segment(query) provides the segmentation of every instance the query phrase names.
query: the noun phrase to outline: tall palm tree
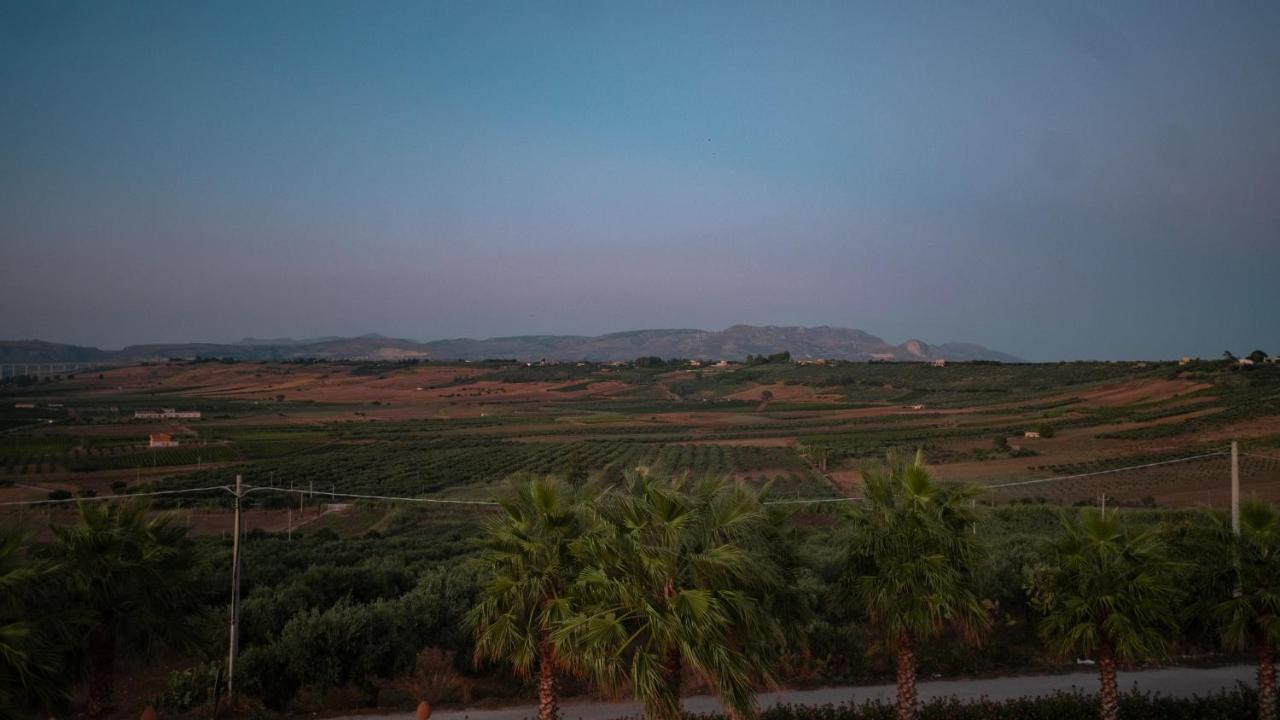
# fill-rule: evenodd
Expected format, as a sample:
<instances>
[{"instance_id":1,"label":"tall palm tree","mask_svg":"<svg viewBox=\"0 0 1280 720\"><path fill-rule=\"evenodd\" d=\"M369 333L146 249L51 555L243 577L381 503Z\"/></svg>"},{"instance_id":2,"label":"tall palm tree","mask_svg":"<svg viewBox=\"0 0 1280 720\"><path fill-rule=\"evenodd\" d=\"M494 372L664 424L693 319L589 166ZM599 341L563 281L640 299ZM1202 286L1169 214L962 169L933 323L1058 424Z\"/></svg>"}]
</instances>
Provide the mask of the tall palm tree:
<instances>
[{"instance_id":1,"label":"tall palm tree","mask_svg":"<svg viewBox=\"0 0 1280 720\"><path fill-rule=\"evenodd\" d=\"M1230 582L1221 584L1220 600L1212 607L1213 616L1220 624L1221 638L1225 646L1232 651L1254 651L1258 659L1257 682L1260 720L1277 720L1276 649L1280 644L1280 513L1274 505L1248 499L1240 504L1240 535L1234 534L1226 522L1218 522L1219 547L1227 550L1227 556L1232 558Z\"/></svg>"},{"instance_id":2,"label":"tall palm tree","mask_svg":"<svg viewBox=\"0 0 1280 720\"><path fill-rule=\"evenodd\" d=\"M112 710L114 667L118 647L146 657L157 647L190 648L198 643L202 609L196 590L199 570L185 538L186 529L169 524L167 517L148 518L150 504L138 501L126 503L80 503L78 525L52 528L56 539L49 549L52 559L60 565L69 585L70 600L87 616L89 628L84 640L89 675L87 716L101 718Z\"/></svg>"},{"instance_id":3,"label":"tall palm tree","mask_svg":"<svg viewBox=\"0 0 1280 720\"><path fill-rule=\"evenodd\" d=\"M1165 543L1156 528L1135 532L1124 523L1119 512L1103 513L1089 508L1076 516L1063 515L1061 537L1051 545L1047 565L1034 601L1044 613L1040 631L1052 650L1062 654L1096 655L1100 680L1101 718L1115 720L1118 716L1117 662L1128 662L1164 653L1164 633L1174 617L1177 597L1176 564L1169 559Z\"/></svg>"},{"instance_id":4,"label":"tall palm tree","mask_svg":"<svg viewBox=\"0 0 1280 720\"><path fill-rule=\"evenodd\" d=\"M864 474L864 501L850 511L853 524L844 580L856 600L896 654L897 678L896 717L909 720L918 713L915 652L918 645L955 629L967 640L977 643L989 626L988 614L973 589L977 549L971 530L974 520L969 505L975 494L969 487L937 485L924 465L922 452L909 459L891 455L884 467Z\"/></svg>"},{"instance_id":5,"label":"tall palm tree","mask_svg":"<svg viewBox=\"0 0 1280 720\"><path fill-rule=\"evenodd\" d=\"M53 712L66 702L72 678L68 676L65 660L70 642L77 628L78 615L61 606L56 565L42 559L30 557L20 549L22 537L16 534L0 534L0 718L18 717L17 713Z\"/></svg>"},{"instance_id":6,"label":"tall palm tree","mask_svg":"<svg viewBox=\"0 0 1280 720\"><path fill-rule=\"evenodd\" d=\"M679 720L680 692L685 670L691 669L715 688L732 716L755 716L754 689L772 680L770 667L782 643L778 620L765 610L782 577L775 548L769 545L775 518L762 504L759 491L720 479L689 481L635 473L628 475L626 487L593 507L592 527L573 547L585 566L576 587L578 608L557 633L569 649L576 667L608 689L630 686L651 720Z\"/></svg>"},{"instance_id":7,"label":"tall palm tree","mask_svg":"<svg viewBox=\"0 0 1280 720\"><path fill-rule=\"evenodd\" d=\"M565 668L552 633L570 611L569 595L577 570L569 545L580 536L582 524L579 492L553 478L513 481L506 492L498 498L503 515L487 525L483 538L484 556L492 565L494 574L486 588L481 602L470 611L466 620L476 635L476 660L510 659L518 673L528 676L538 668L539 720L554 720L558 714L558 671Z\"/></svg>"}]
</instances>

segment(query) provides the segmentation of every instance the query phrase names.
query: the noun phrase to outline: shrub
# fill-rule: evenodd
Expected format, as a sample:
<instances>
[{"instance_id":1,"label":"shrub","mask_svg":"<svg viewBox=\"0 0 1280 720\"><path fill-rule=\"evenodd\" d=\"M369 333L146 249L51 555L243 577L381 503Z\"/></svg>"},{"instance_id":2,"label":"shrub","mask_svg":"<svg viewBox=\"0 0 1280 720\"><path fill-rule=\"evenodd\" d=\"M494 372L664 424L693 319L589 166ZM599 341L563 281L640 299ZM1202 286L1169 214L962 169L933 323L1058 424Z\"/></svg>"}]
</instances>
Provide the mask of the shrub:
<instances>
[{"instance_id":1,"label":"shrub","mask_svg":"<svg viewBox=\"0 0 1280 720\"><path fill-rule=\"evenodd\" d=\"M219 683L224 682L222 662L209 662L183 670L172 672L166 680L164 688L154 701L154 706L163 711L178 713L213 702Z\"/></svg>"},{"instance_id":2,"label":"shrub","mask_svg":"<svg viewBox=\"0 0 1280 720\"><path fill-rule=\"evenodd\" d=\"M919 720L1097 720L1097 699L1089 694L1060 692L1042 697L999 701L986 700L964 701L954 698L939 698L922 703ZM1256 717L1256 691L1243 687L1204 697L1172 698L1140 693L1125 694L1120 697L1121 716L1130 720L1251 720ZM761 711L760 720L892 720L895 716L893 703L867 701L860 704L850 702L839 705L803 706L779 705ZM719 713L687 716L693 720L725 720Z\"/></svg>"}]
</instances>

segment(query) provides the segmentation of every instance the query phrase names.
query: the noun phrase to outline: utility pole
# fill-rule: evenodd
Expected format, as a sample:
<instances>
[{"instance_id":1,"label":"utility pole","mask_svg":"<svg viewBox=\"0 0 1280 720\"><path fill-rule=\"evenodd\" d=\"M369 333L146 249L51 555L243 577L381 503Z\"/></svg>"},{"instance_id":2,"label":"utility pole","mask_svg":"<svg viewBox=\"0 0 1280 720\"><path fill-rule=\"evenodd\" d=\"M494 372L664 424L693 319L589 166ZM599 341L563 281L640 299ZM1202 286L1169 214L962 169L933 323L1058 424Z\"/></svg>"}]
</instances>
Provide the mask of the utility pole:
<instances>
[{"instance_id":1,"label":"utility pole","mask_svg":"<svg viewBox=\"0 0 1280 720\"><path fill-rule=\"evenodd\" d=\"M1231 515L1232 529L1234 534L1239 535L1240 531L1240 495L1239 472L1239 454L1237 441L1232 441L1231 446Z\"/></svg>"},{"instance_id":2,"label":"utility pole","mask_svg":"<svg viewBox=\"0 0 1280 720\"><path fill-rule=\"evenodd\" d=\"M227 686L228 701L234 714L234 680L235 664L238 648L238 620L240 576L240 545L242 490L242 476L237 474L235 489L235 505L232 568L232 593L230 615L230 629Z\"/></svg>"}]
</instances>

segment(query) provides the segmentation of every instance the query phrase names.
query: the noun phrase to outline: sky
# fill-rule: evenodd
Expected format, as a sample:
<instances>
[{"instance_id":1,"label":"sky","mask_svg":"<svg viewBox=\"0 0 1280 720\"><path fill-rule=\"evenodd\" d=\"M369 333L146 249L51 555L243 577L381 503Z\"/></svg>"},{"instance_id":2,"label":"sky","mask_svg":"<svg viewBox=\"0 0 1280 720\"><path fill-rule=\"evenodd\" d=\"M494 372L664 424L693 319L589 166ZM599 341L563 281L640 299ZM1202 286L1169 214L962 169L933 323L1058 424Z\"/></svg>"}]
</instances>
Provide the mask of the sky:
<instances>
[{"instance_id":1,"label":"sky","mask_svg":"<svg viewBox=\"0 0 1280 720\"><path fill-rule=\"evenodd\" d=\"M182 2L0 1L0 339L34 338L114 348L133 343L380 333L419 340L528 334L587 334L660 327L720 329L736 323L856 327L889 340L971 341L1034 360L1205 357L1280 347L1280 2L671 2Z\"/></svg>"}]
</instances>

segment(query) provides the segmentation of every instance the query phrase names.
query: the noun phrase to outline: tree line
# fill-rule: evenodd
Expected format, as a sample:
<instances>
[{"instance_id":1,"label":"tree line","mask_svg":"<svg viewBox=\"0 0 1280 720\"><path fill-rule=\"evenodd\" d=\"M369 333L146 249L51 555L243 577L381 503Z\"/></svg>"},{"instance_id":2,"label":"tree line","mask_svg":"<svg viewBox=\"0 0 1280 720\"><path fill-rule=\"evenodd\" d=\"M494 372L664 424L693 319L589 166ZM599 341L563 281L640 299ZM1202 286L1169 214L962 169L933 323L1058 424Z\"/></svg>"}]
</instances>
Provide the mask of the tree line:
<instances>
[{"instance_id":1,"label":"tree line","mask_svg":"<svg viewBox=\"0 0 1280 720\"><path fill-rule=\"evenodd\" d=\"M486 529L486 556L495 574L467 619L476 632L477 658L510 660L518 672L538 676L539 720L557 717L559 681L565 675L586 678L605 690L634 694L651 720L676 720L680 715L680 688L686 673L702 678L720 696L730 718L755 718L754 692L769 685L804 603L795 598L794 561L781 539L781 514L763 503L760 491L739 484L632 474L624 487L599 491L546 478L511 487L502 501L503 514ZM1133 529L1118 511L1063 514L1058 534L1042 547L1044 559L1028 583L1044 643L1062 658L1095 657L1099 675L1098 712L1106 720L1120 717L1117 665L1164 655L1167 636L1184 623L1210 623L1225 649L1257 653L1259 718L1276 718L1274 652L1280 637L1280 514L1271 504L1244 502L1238 535L1220 516L1208 515L1190 531L1212 561L1196 563L1173 557L1164 527ZM863 501L851 507L840 582L849 606L895 655L898 687L895 717L907 720L918 716L916 649L949 633L977 645L991 632L991 609L975 589L982 556L974 531L974 489L934 482L918 453L912 458L892 458L883 470L866 474ZM1192 586L1214 591L1193 597L1184 589Z\"/></svg>"},{"instance_id":2,"label":"tree line","mask_svg":"<svg viewBox=\"0 0 1280 720\"><path fill-rule=\"evenodd\" d=\"M392 560L378 570L320 566L245 602L243 633L252 642L239 662L237 685L281 710L302 684L363 686L377 704L378 679L404 671L424 646L474 649L474 661L523 675L537 686L540 720L556 717L561 688L569 684L636 696L651 720L676 720L682 688L693 678L713 688L735 720L756 717L754 693L777 681L797 644L814 627L813 586L786 505L766 505L769 491L730 481L636 472L609 486L551 478L513 479L498 495L501 510L484 526L477 557L439 572L399 571ZM1170 639L1193 625L1231 651L1257 654L1259 718L1276 717L1274 650L1280 639L1280 513L1270 504L1244 502L1237 535L1225 517L1206 513L1187 523L1139 526L1124 512L1060 511L1058 530L1040 544L1023 580L1044 646L1061 658L1097 660L1101 717L1115 719L1123 706L1116 683L1117 666L1165 656ZM149 656L162 646L183 651L217 646L224 629L216 597L226 597L221 581L211 594L204 564L182 529L150 513L146 504L82 503L77 525L55 529L51 543L24 546L12 535L0 543L0 716L65 710L73 687L85 687L89 717L105 717L114 703L111 680L118 655ZM916 718L921 707L915 689L921 651L942 640L991 643L1002 621L981 575L992 572L990 550L974 531L979 519L969 487L936 483L918 455L893 458L865 478L864 500L841 511L826 550L839 558L828 599L892 655L897 681L896 718ZM456 557L456 548L422 547L434 562ZM334 554L317 532L313 552Z\"/></svg>"}]
</instances>

